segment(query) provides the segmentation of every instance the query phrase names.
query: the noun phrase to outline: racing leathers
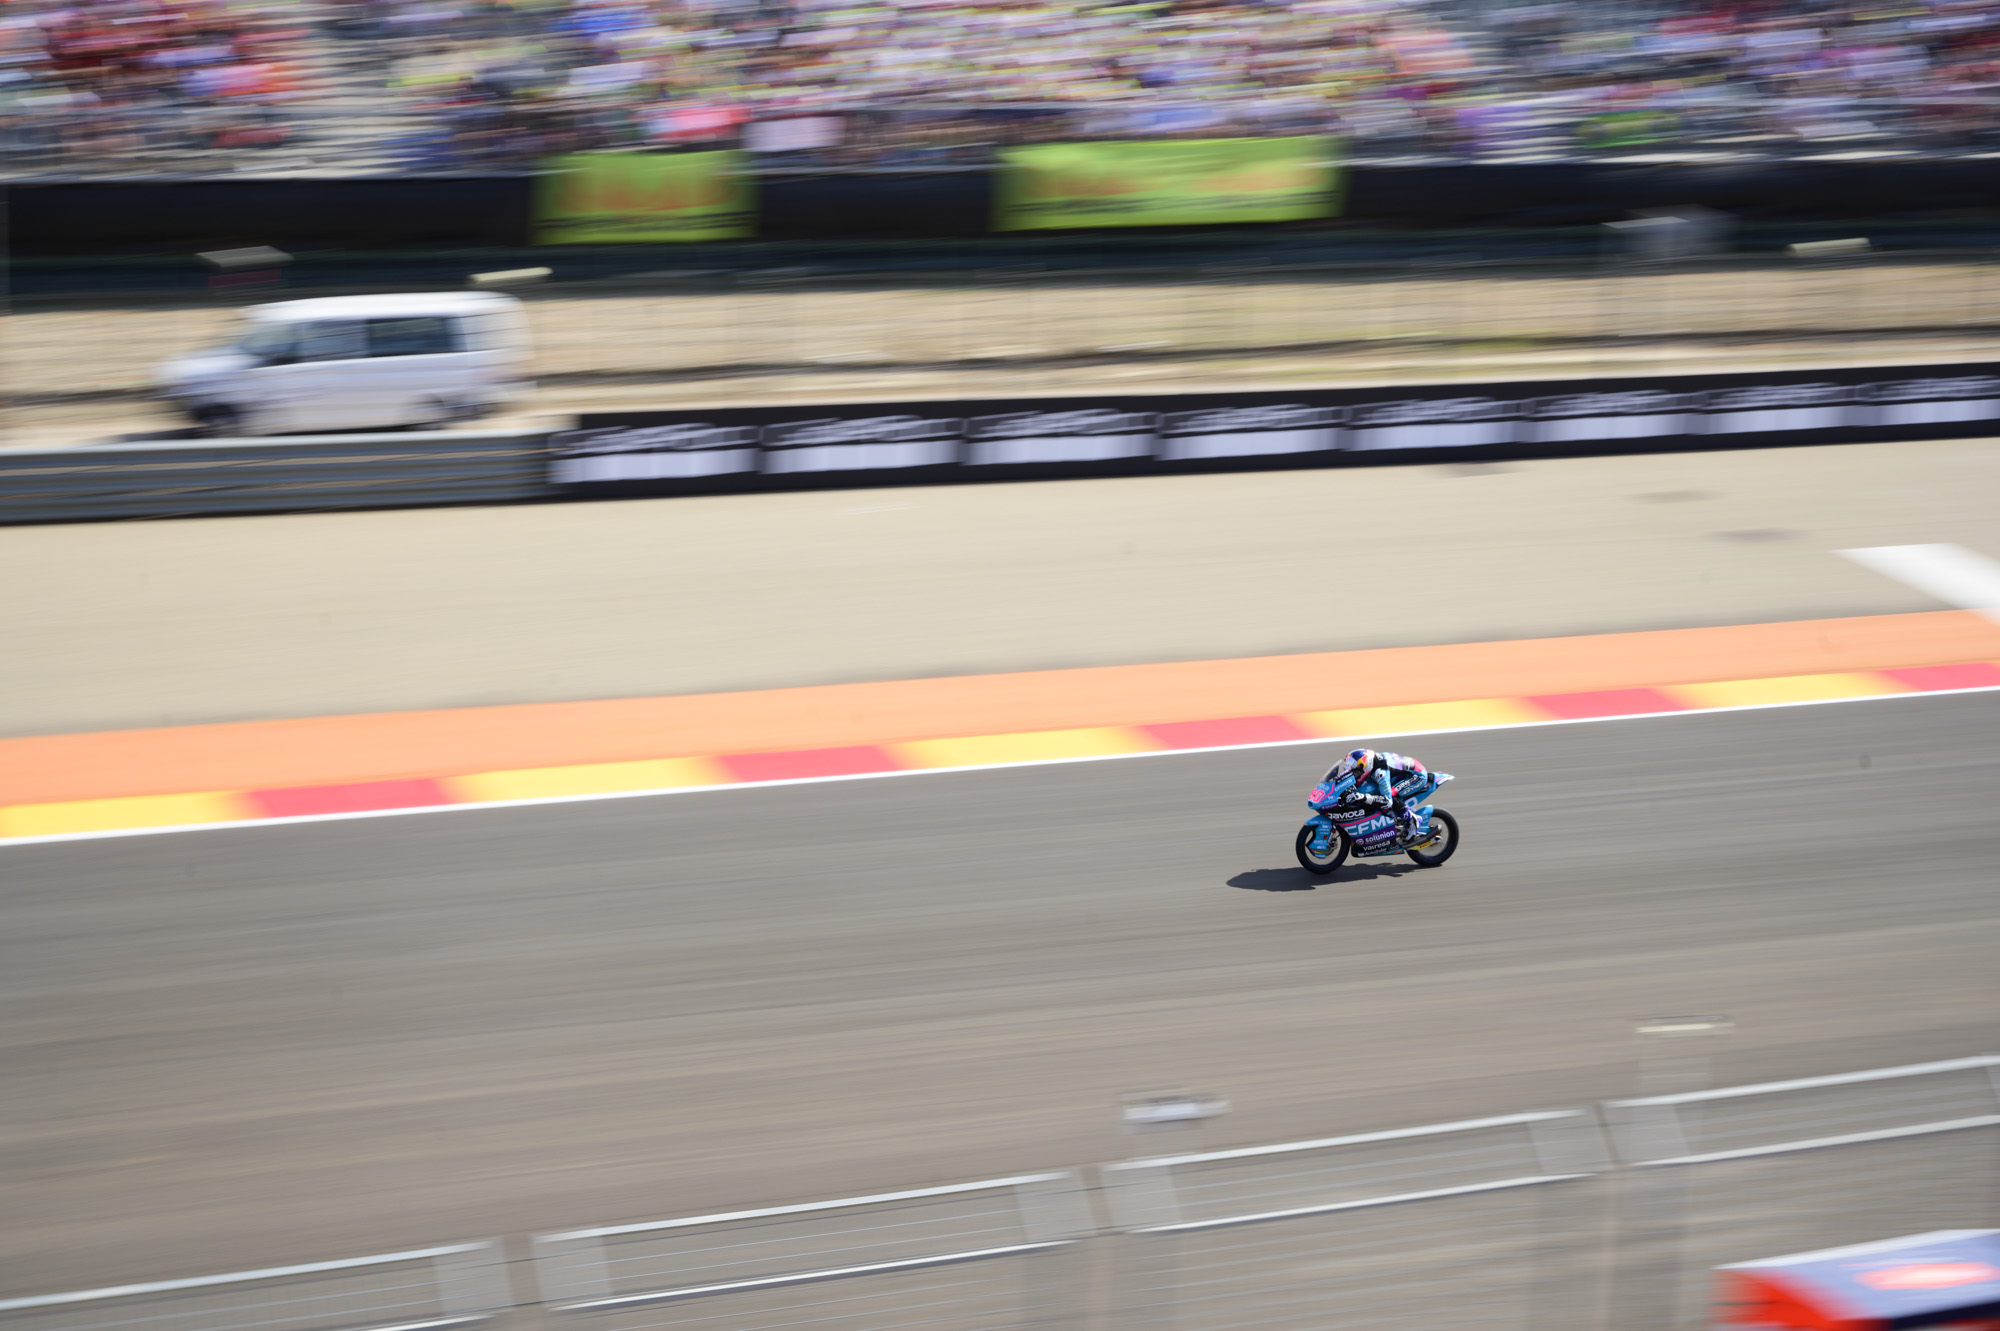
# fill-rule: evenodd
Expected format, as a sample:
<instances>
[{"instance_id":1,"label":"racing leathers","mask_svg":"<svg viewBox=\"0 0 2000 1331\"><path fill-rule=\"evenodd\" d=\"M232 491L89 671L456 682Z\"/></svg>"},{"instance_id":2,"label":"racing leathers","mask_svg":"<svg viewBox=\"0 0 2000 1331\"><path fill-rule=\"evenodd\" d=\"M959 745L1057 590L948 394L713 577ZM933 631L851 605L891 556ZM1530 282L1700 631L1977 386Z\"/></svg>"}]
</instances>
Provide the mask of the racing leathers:
<instances>
[{"instance_id":1,"label":"racing leathers","mask_svg":"<svg viewBox=\"0 0 2000 1331\"><path fill-rule=\"evenodd\" d=\"M1332 791L1341 792L1351 783L1352 788L1365 795L1372 795L1393 810L1404 838L1408 840L1419 840L1428 835L1433 806L1414 803L1432 794L1440 783L1419 760L1391 752L1375 751L1369 772L1361 774L1353 757L1345 758L1326 774L1325 783Z\"/></svg>"}]
</instances>

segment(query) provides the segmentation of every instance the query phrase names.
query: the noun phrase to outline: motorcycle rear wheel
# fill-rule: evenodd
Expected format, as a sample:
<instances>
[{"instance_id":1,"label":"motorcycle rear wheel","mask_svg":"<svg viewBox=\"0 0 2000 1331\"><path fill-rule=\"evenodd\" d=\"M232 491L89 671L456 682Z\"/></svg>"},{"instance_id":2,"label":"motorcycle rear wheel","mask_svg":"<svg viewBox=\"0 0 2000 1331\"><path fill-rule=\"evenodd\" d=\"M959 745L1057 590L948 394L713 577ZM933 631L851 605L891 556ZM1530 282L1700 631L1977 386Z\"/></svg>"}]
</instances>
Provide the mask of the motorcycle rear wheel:
<instances>
[{"instance_id":1,"label":"motorcycle rear wheel","mask_svg":"<svg viewBox=\"0 0 2000 1331\"><path fill-rule=\"evenodd\" d=\"M1435 810L1431 816L1432 837L1422 848L1412 847L1407 852L1410 859L1421 867L1436 867L1441 865L1455 853L1459 843L1459 829L1455 818L1445 810Z\"/></svg>"},{"instance_id":2,"label":"motorcycle rear wheel","mask_svg":"<svg viewBox=\"0 0 2000 1331\"><path fill-rule=\"evenodd\" d=\"M1298 863L1309 873L1316 875L1331 875L1344 863L1349 851L1349 839L1337 825L1332 831L1332 838L1324 857L1312 851L1311 843L1318 828L1316 824L1309 822L1301 827L1295 842L1295 852Z\"/></svg>"}]
</instances>

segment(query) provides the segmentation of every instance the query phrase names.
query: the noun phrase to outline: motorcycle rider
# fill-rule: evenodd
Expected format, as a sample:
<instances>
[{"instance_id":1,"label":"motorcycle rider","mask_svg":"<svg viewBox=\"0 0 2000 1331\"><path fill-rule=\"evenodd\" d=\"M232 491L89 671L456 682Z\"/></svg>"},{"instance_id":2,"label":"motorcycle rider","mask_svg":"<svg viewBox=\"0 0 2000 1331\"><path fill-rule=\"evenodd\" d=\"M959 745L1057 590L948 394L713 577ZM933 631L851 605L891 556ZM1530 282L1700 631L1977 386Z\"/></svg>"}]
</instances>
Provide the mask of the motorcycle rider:
<instances>
[{"instance_id":1,"label":"motorcycle rider","mask_svg":"<svg viewBox=\"0 0 2000 1331\"><path fill-rule=\"evenodd\" d=\"M1357 793L1393 810L1404 842L1420 841L1428 836L1433 806L1426 804L1413 808L1411 803L1435 792L1440 782L1420 761L1397 753L1360 748L1350 752L1326 774L1321 787L1331 795L1342 794L1350 779Z\"/></svg>"}]
</instances>

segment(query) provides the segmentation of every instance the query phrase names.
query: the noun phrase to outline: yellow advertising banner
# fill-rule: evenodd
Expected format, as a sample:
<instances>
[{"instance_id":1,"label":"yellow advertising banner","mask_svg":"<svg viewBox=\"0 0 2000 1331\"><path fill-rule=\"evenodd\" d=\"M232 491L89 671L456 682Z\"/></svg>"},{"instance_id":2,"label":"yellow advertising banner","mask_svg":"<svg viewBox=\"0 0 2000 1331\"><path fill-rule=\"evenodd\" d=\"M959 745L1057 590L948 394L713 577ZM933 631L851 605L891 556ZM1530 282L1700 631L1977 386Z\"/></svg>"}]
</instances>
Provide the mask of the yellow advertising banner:
<instances>
[{"instance_id":1,"label":"yellow advertising banner","mask_svg":"<svg viewBox=\"0 0 2000 1331\"><path fill-rule=\"evenodd\" d=\"M536 244L607 244L699 241L753 237L756 227L755 186L738 151L690 153L586 153L546 160L535 190L534 231Z\"/></svg>"},{"instance_id":2,"label":"yellow advertising banner","mask_svg":"<svg viewBox=\"0 0 2000 1331\"><path fill-rule=\"evenodd\" d=\"M1002 231L1283 221L1337 216L1342 180L1335 139L1326 136L1106 142L1033 145L1002 149L994 200L994 228Z\"/></svg>"}]
</instances>

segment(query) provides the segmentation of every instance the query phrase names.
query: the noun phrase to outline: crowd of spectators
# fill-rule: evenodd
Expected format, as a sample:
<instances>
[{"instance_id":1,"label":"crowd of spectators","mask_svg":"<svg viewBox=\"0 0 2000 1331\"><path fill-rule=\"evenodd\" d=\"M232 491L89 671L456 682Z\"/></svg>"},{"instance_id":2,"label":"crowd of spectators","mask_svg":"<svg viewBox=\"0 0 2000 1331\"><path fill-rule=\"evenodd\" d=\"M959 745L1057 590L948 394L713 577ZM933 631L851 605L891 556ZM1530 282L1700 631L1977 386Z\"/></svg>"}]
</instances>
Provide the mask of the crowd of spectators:
<instances>
[{"instance_id":1,"label":"crowd of spectators","mask_svg":"<svg viewBox=\"0 0 2000 1331\"><path fill-rule=\"evenodd\" d=\"M53 163L85 173L155 162L164 170L174 162L285 145L293 136L292 112L320 91L308 57L317 35L302 5L272 0L5 0L0 9L0 144L10 165Z\"/></svg>"},{"instance_id":2,"label":"crowd of spectators","mask_svg":"<svg viewBox=\"0 0 2000 1331\"><path fill-rule=\"evenodd\" d=\"M1476 72L1473 54L1449 29L1412 0L969 0L578 0L554 5L483 6L481 35L461 38L439 17L426 26L434 38L398 64L398 83L425 98L451 156L506 159L560 147L739 144L763 153L837 163L981 160L993 144L1063 137L1297 132L1325 130L1329 108L1447 95ZM384 19L441 11L418 0Z\"/></svg>"},{"instance_id":3,"label":"crowd of spectators","mask_svg":"<svg viewBox=\"0 0 2000 1331\"><path fill-rule=\"evenodd\" d=\"M153 149L253 148L286 142L303 116L330 115L337 102L386 169L429 170L522 166L558 152L611 148L746 147L775 165L894 166L985 162L995 145L1053 139L1335 133L1358 155L1964 151L2000 146L1991 96L2000 77L2000 0L1661 0L991 0L0 0L0 115L14 144L34 139L84 166L129 157L137 138Z\"/></svg>"},{"instance_id":4,"label":"crowd of spectators","mask_svg":"<svg viewBox=\"0 0 2000 1331\"><path fill-rule=\"evenodd\" d=\"M1992 146L1996 122L1988 106L2000 74L2000 5L1991 0L1870 0L1819 7L1792 0L1747 0L1737 4L1681 4L1650 14L1643 23L1620 23L1617 6L1541 3L1496 10L1482 26L1490 86L1458 116L1476 145L1487 134L1502 142L1521 137L1521 122L1535 117L1567 124L1576 147L1617 147L1689 139L1761 150L1848 151L1966 150Z\"/></svg>"},{"instance_id":5,"label":"crowd of spectators","mask_svg":"<svg viewBox=\"0 0 2000 1331\"><path fill-rule=\"evenodd\" d=\"M1362 154L1574 155L1580 152L1759 154L1786 152L1962 151L1998 145L1991 96L2000 74L2000 0L1863 0L1826 7L1795 0L1653 0L1649 3L1479 0L520 0L513 4L382 0L373 7L385 27L403 24L416 51L398 62L399 83L425 99L438 160L523 161L555 149L732 144L800 163L889 165L984 160L994 145L1057 138L1329 132Z\"/></svg>"}]
</instances>

